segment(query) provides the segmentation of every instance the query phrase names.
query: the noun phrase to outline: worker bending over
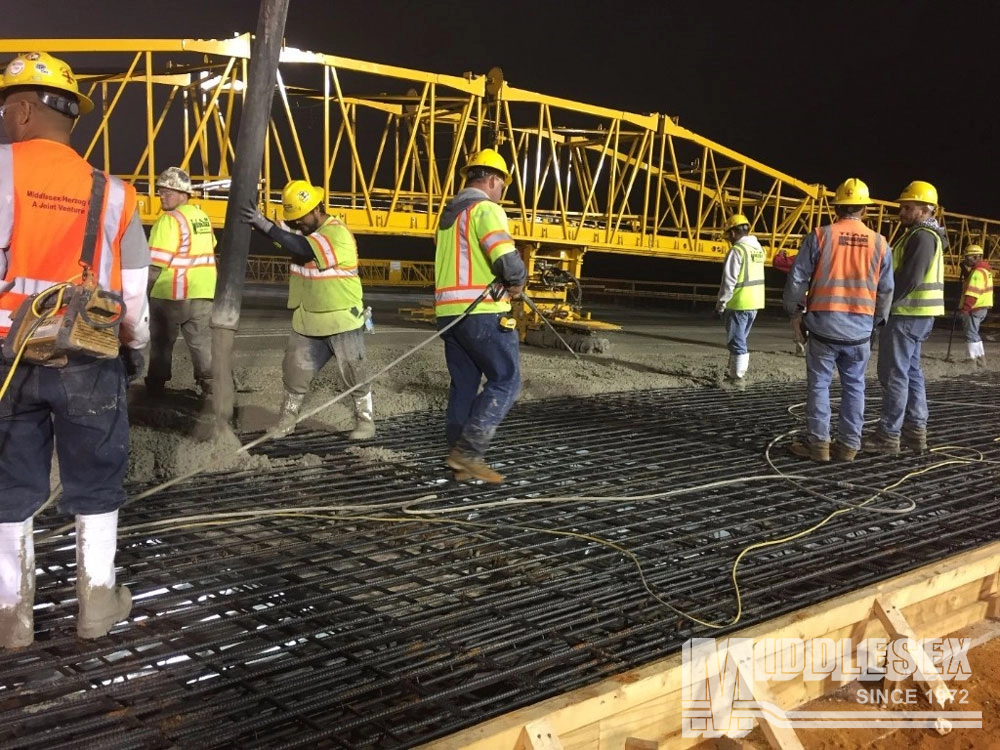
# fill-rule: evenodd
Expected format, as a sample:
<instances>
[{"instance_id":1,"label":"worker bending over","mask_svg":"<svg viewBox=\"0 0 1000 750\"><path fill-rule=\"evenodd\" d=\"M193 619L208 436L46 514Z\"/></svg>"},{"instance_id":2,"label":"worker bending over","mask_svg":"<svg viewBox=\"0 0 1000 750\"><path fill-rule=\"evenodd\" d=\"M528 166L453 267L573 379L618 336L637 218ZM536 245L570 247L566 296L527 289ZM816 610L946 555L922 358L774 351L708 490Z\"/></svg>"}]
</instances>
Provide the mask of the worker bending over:
<instances>
[{"instance_id":1,"label":"worker bending over","mask_svg":"<svg viewBox=\"0 0 1000 750\"><path fill-rule=\"evenodd\" d=\"M291 256L288 308L293 310L292 331L288 340L283 365L284 399L275 433L281 437L292 432L313 377L334 357L347 388L351 388L368 380L364 339L365 317L355 237L341 220L327 215L322 201L324 190L300 179L288 182L282 193L283 219L295 232L283 230L260 214L255 205L245 206L241 212L243 220L270 238ZM375 434L372 392L369 384L353 392L355 424L348 436L351 440L371 439Z\"/></svg>"},{"instance_id":2,"label":"worker bending over","mask_svg":"<svg viewBox=\"0 0 1000 750\"><path fill-rule=\"evenodd\" d=\"M965 250L962 267L966 276L962 294L961 314L966 341L968 357L971 362L981 368L986 364L983 344L979 331L981 325L993 303L993 271L988 262L983 259L983 248L977 244L969 244Z\"/></svg>"},{"instance_id":3,"label":"worker bending over","mask_svg":"<svg viewBox=\"0 0 1000 750\"><path fill-rule=\"evenodd\" d=\"M871 351L871 340L876 327L884 325L892 299L893 285L892 256L886 238L870 229L862 222L865 206L871 204L868 187L860 179L850 178L838 186L834 200L836 220L805 236L788 277L783 298L786 310L810 341L806 351L807 378L806 439L795 439L791 446L792 454L820 462L854 459L861 445L865 399L865 374ZM841 380L841 398L837 437L831 449L830 433L831 411L829 392L835 367ZM808 292L808 313L802 312Z\"/></svg>"},{"instance_id":4,"label":"worker bending over","mask_svg":"<svg viewBox=\"0 0 1000 750\"><path fill-rule=\"evenodd\" d=\"M938 199L937 191L929 182L913 181L899 195L899 219L903 232L892 248L895 285L891 316L880 339L877 373L882 389L882 404L879 424L873 436L865 442L865 451L894 455L899 454L901 445L919 452L926 451L928 410L921 361L922 344L932 332L935 317L944 314L944 281L943 258L948 241L944 230L934 217Z\"/></svg>"},{"instance_id":5,"label":"worker bending over","mask_svg":"<svg viewBox=\"0 0 1000 750\"><path fill-rule=\"evenodd\" d=\"M456 321L481 294L486 286L497 280L497 298L485 297L463 320L443 334L445 357L451 379L446 417L446 440L450 451L446 462L460 481L471 478L499 484L505 477L488 466L484 458L496 430L516 400L520 389L519 336L517 330L500 324L511 309L510 299L521 295L528 276L509 231L507 217L499 202L511 179L505 160L492 148L476 153L461 170L465 185L444 207L436 237L435 280L435 310L439 330Z\"/></svg>"},{"instance_id":6,"label":"worker bending over","mask_svg":"<svg viewBox=\"0 0 1000 750\"><path fill-rule=\"evenodd\" d=\"M757 238L750 233L750 221L742 214L734 214L725 224L725 238L732 244L724 261L723 274L715 311L722 316L728 338L727 344L730 354L725 378L739 389L745 386L744 378L749 365L747 338L755 319L757 311L765 307L764 264L765 254Z\"/></svg>"},{"instance_id":7,"label":"worker bending over","mask_svg":"<svg viewBox=\"0 0 1000 750\"><path fill-rule=\"evenodd\" d=\"M0 398L0 648L19 648L34 642L33 612L36 568L33 544L33 517L49 496L53 443L58 454L62 494L57 507L76 520L77 635L86 639L100 638L131 612L131 593L116 583L118 509L126 499L123 482L128 462L129 428L125 394L127 374L138 375L142 365L141 349L149 342L149 326L146 299L149 250L136 209L135 188L92 167L70 147L70 135L77 117L93 110L93 103L82 93L68 64L43 52L20 54L7 65L0 82L0 117L10 145L0 145L0 339L4 339L0 384L12 375L7 392ZM81 280L122 296L126 308L117 333L123 347L120 357L103 358L64 349L58 359L47 359L40 353L13 366L11 324L23 315L31 296L66 281L76 285ZM66 293L84 294L78 287Z\"/></svg>"},{"instance_id":8,"label":"worker bending over","mask_svg":"<svg viewBox=\"0 0 1000 750\"><path fill-rule=\"evenodd\" d=\"M151 341L149 366L145 381L147 396L164 396L166 382L172 378L172 353L178 334L182 334L190 352L196 382L203 397L212 395L212 337L210 322L217 277L215 253L216 239L208 216L200 208L188 203L193 190L189 174L177 167L168 167L157 179L156 188L164 212L152 226L149 238L151 256L150 283L150 313Z\"/></svg>"}]
</instances>

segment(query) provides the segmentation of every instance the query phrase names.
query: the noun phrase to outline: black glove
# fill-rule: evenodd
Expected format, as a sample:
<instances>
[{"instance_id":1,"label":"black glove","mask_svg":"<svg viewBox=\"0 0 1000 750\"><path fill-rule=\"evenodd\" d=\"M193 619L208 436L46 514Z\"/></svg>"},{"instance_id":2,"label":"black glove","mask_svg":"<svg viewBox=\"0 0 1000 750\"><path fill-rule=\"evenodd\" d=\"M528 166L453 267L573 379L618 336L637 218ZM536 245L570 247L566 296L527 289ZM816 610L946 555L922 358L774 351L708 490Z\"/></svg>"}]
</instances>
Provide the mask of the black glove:
<instances>
[{"instance_id":1,"label":"black glove","mask_svg":"<svg viewBox=\"0 0 1000 750\"><path fill-rule=\"evenodd\" d=\"M134 349L125 345L121 345L119 349L119 356L122 360L125 370L127 381L130 384L141 376L145 365L143 353L141 349Z\"/></svg>"},{"instance_id":2,"label":"black glove","mask_svg":"<svg viewBox=\"0 0 1000 750\"><path fill-rule=\"evenodd\" d=\"M259 211L255 202L251 201L241 207L239 213L241 221L249 224L263 233L266 234L274 224L262 215Z\"/></svg>"}]
</instances>

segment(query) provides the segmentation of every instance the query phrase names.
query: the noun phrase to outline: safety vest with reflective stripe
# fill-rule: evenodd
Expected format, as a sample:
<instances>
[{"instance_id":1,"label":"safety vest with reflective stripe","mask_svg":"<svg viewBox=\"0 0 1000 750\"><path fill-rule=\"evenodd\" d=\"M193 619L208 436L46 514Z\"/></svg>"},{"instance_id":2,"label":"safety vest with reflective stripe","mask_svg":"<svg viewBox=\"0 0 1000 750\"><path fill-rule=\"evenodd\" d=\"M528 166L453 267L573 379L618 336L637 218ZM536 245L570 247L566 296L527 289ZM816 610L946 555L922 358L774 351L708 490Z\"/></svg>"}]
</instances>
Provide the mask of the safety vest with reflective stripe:
<instances>
[{"instance_id":1,"label":"safety vest with reflective stripe","mask_svg":"<svg viewBox=\"0 0 1000 750\"><path fill-rule=\"evenodd\" d=\"M293 329L298 333L311 336L326 336L359 328L364 324L362 299L363 291L358 268L357 244L354 236L343 222L333 217L329 217L318 229L306 237L315 259L303 265L292 263L290 268L288 308L296 310L293 316Z\"/></svg>"},{"instance_id":2,"label":"safety vest with reflective stripe","mask_svg":"<svg viewBox=\"0 0 1000 750\"><path fill-rule=\"evenodd\" d=\"M882 266L888 247L887 240L857 219L840 219L831 224L817 228L815 232L818 245L818 256L809 289L808 304L810 313L821 312L838 312L875 316L877 291Z\"/></svg>"},{"instance_id":3,"label":"safety vest with reflective stripe","mask_svg":"<svg viewBox=\"0 0 1000 750\"><path fill-rule=\"evenodd\" d=\"M81 277L80 259L87 215L93 183L93 168L68 146L45 139L32 140L0 146L0 248L10 248L7 266L0 284L0 338L8 334L12 314L27 296L62 282L77 280ZM102 289L122 293L120 242L136 208L136 195L133 187L114 177L108 176L92 270Z\"/></svg>"},{"instance_id":4,"label":"safety vest with reflective stripe","mask_svg":"<svg viewBox=\"0 0 1000 750\"><path fill-rule=\"evenodd\" d=\"M517 249L510 234L506 215L499 205L488 200L476 202L461 212L450 227L438 229L436 237L435 281L435 314L439 317L460 315L478 298L485 288L496 277L491 267L497 259ZM511 310L510 300L506 293L495 301L489 295L476 307L472 314L501 313Z\"/></svg>"},{"instance_id":5,"label":"safety vest with reflective stripe","mask_svg":"<svg viewBox=\"0 0 1000 750\"><path fill-rule=\"evenodd\" d=\"M963 297L968 296L974 298L973 309L984 308L991 308L993 304L993 295L994 283L992 271L989 267L976 267L970 273L963 291Z\"/></svg>"},{"instance_id":6,"label":"safety vest with reflective stripe","mask_svg":"<svg viewBox=\"0 0 1000 750\"><path fill-rule=\"evenodd\" d=\"M149 294L150 298L179 300L190 299L214 299L217 276L214 250L216 242L209 217L198 207L188 204L183 204L159 217L150 231L149 241L152 265L162 269Z\"/></svg>"},{"instance_id":7,"label":"safety vest with reflective stripe","mask_svg":"<svg viewBox=\"0 0 1000 750\"><path fill-rule=\"evenodd\" d=\"M758 245L749 242L745 244L740 240L732 246L730 252L735 252L739 254L741 261L740 276L735 286L733 294L725 307L729 310L756 310L765 308L764 254L763 249Z\"/></svg>"},{"instance_id":8,"label":"safety vest with reflective stripe","mask_svg":"<svg viewBox=\"0 0 1000 750\"><path fill-rule=\"evenodd\" d=\"M941 236L930 227L917 226L909 229L893 246L893 267L895 272L902 263L905 248L910 238L918 231L927 231L934 237L935 247L933 259L921 283L905 297L895 300L890 313L905 316L937 316L944 315L944 282L943 247Z\"/></svg>"}]
</instances>

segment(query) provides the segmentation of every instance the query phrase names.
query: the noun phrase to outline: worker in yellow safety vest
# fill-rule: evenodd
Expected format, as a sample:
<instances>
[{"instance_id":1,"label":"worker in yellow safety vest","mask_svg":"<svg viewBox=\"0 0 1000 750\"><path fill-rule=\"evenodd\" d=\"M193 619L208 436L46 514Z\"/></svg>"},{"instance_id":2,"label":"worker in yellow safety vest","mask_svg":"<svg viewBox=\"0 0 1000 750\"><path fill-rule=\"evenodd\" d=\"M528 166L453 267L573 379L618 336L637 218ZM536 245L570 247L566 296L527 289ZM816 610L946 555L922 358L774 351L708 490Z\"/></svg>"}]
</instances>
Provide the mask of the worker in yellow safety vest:
<instances>
[{"instance_id":1,"label":"worker in yellow safety vest","mask_svg":"<svg viewBox=\"0 0 1000 750\"><path fill-rule=\"evenodd\" d=\"M527 279L527 270L515 247L500 200L511 179L505 160L495 149L486 148L473 155L461 170L464 187L445 205L436 234L435 278L435 309L439 330L454 323L492 282L501 294L481 300L466 317L443 333L446 362L451 379L446 417L446 439L450 451L446 461L458 480L475 479L497 484L505 479L483 460L496 430L516 400L520 389L519 333L507 325L511 299L520 296Z\"/></svg>"},{"instance_id":2,"label":"worker in yellow safety vest","mask_svg":"<svg viewBox=\"0 0 1000 750\"><path fill-rule=\"evenodd\" d=\"M721 315L727 331L729 357L725 380L740 390L745 384L744 378L749 366L747 338L755 319L757 311L765 307L764 264L765 254L757 238L750 233L750 220L742 214L734 214L725 224L725 237L731 245L724 262L722 278L716 304L716 312Z\"/></svg>"},{"instance_id":3,"label":"worker in yellow safety vest","mask_svg":"<svg viewBox=\"0 0 1000 750\"><path fill-rule=\"evenodd\" d=\"M156 189L164 212L152 226L149 239L151 257L150 280L150 311L151 341L149 366L145 381L147 396L158 397L165 395L165 384L172 378L172 352L179 333L183 336L190 352L195 379L204 397L212 394L212 338L210 322L217 277L215 252L216 240L209 217L199 208L189 202L193 189L189 175L178 167L168 167L156 180Z\"/></svg>"},{"instance_id":4,"label":"worker in yellow safety vest","mask_svg":"<svg viewBox=\"0 0 1000 750\"><path fill-rule=\"evenodd\" d=\"M985 357L983 343L979 331L981 325L993 303L993 292L994 286L993 271L989 263L984 260L984 252L982 246L977 244L971 244L966 247L962 264L963 271L966 275L963 291L962 305L960 309L966 341L969 360L979 367L985 366Z\"/></svg>"},{"instance_id":5,"label":"worker in yellow safety vest","mask_svg":"<svg viewBox=\"0 0 1000 750\"><path fill-rule=\"evenodd\" d=\"M0 146L0 335L5 349L0 361L0 564L0 648L21 648L33 643L36 569L33 542L33 518L49 497L53 449L58 453L61 488L58 511L75 517L77 635L88 640L102 637L132 610L129 588L116 584L118 510L126 498L123 482L128 465L129 427L125 396L126 378L142 371L142 351L149 339L146 288L150 253L136 207L135 189L114 176L94 169L71 148L71 134L78 117L94 109L91 100L80 92L72 69L63 61L41 51L17 55L7 65L0 81L0 120L10 143ZM68 351L56 361L41 356L29 359L22 345L11 351L18 336L10 331L32 317L29 308L49 309L45 299L61 309L64 293L79 301L86 295L117 295L126 306L118 322L119 357ZM43 325L48 329L60 325L55 319ZM50 625L61 615L48 612Z\"/></svg>"},{"instance_id":6,"label":"worker in yellow safety vest","mask_svg":"<svg viewBox=\"0 0 1000 750\"><path fill-rule=\"evenodd\" d=\"M284 398L275 434L282 436L292 433L313 377L334 357L348 389L368 381L364 335L371 311L364 307L356 240L344 222L327 214L323 201L324 190L300 179L288 183L282 193L283 220L296 231L286 231L264 217L253 204L243 207L242 219L266 235L291 256L288 308L293 310L292 327L283 363ZM354 427L347 437L352 440L366 440L375 436L372 387L368 384L353 392Z\"/></svg>"},{"instance_id":7,"label":"worker in yellow safety vest","mask_svg":"<svg viewBox=\"0 0 1000 750\"><path fill-rule=\"evenodd\" d=\"M892 247L895 286L890 317L880 337L877 371L883 394L879 424L873 436L862 443L865 451L898 456L901 446L920 452L927 450L926 431L928 409L921 360L922 343L929 337L936 317L944 314L944 273L943 258L948 242L945 231L935 218L939 195L934 186L924 181L914 181L905 187L899 197L899 221L903 231Z\"/></svg>"}]
</instances>

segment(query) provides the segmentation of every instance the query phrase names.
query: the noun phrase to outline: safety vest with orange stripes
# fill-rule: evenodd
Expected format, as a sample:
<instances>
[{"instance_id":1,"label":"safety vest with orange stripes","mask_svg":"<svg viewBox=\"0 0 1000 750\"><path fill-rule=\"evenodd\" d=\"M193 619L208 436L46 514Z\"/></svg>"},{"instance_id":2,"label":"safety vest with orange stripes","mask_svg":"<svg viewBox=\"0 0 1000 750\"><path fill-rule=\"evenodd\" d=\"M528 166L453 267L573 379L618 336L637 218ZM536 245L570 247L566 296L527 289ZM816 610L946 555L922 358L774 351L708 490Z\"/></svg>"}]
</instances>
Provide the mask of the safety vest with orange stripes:
<instances>
[{"instance_id":1,"label":"safety vest with orange stripes","mask_svg":"<svg viewBox=\"0 0 1000 750\"><path fill-rule=\"evenodd\" d=\"M810 313L823 312L839 312L875 316L877 291L883 261L889 246L886 239L856 219L841 219L815 230L818 248L818 255L808 294Z\"/></svg>"},{"instance_id":2,"label":"safety vest with orange stripes","mask_svg":"<svg viewBox=\"0 0 1000 750\"><path fill-rule=\"evenodd\" d=\"M62 282L78 280L82 272L80 261L86 221L93 185L93 168L69 146L45 139L34 139L0 146L0 250L7 248L5 267L0 275L0 338L9 334L11 317L26 297ZM102 289L122 293L121 240L135 211L136 195L134 188L115 177L108 175L92 269Z\"/></svg>"},{"instance_id":3,"label":"safety vest with orange stripes","mask_svg":"<svg viewBox=\"0 0 1000 750\"><path fill-rule=\"evenodd\" d=\"M994 284L992 269L986 264L973 268L968 277L963 292L963 297L973 297L972 309L987 308L992 308Z\"/></svg>"},{"instance_id":4,"label":"safety vest with orange stripes","mask_svg":"<svg viewBox=\"0 0 1000 750\"><path fill-rule=\"evenodd\" d=\"M482 200L474 203L459 213L455 221L450 227L438 229L436 237L435 281L435 312L438 317L459 315L482 294L484 288L494 280L493 263L501 257L516 250L509 228L506 215L501 206L489 200ZM474 309L473 314L508 312L511 308L509 296L504 293L497 301L488 296Z\"/></svg>"},{"instance_id":5,"label":"safety vest with orange stripes","mask_svg":"<svg viewBox=\"0 0 1000 750\"><path fill-rule=\"evenodd\" d=\"M315 259L302 265L292 263L290 269L288 309L294 309L293 330L306 336L327 336L357 329L364 325L363 310L363 291L358 268L358 257L356 240L346 225L337 218L329 217L318 229L306 237Z\"/></svg>"},{"instance_id":6,"label":"safety vest with orange stripes","mask_svg":"<svg viewBox=\"0 0 1000 750\"><path fill-rule=\"evenodd\" d=\"M198 207L188 204L183 204L157 218L150 232L149 241L152 265L162 269L149 294L150 298L178 300L214 298L217 278L216 260L214 252L216 241L209 217Z\"/></svg>"}]
</instances>

